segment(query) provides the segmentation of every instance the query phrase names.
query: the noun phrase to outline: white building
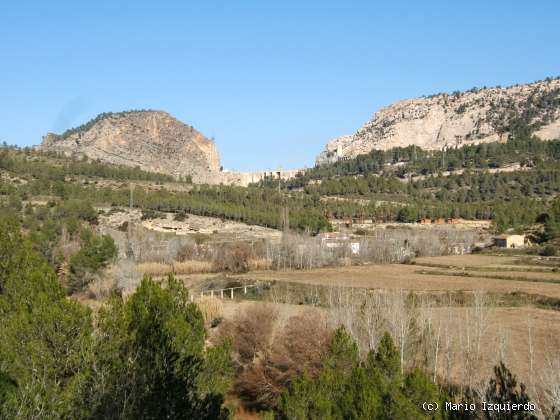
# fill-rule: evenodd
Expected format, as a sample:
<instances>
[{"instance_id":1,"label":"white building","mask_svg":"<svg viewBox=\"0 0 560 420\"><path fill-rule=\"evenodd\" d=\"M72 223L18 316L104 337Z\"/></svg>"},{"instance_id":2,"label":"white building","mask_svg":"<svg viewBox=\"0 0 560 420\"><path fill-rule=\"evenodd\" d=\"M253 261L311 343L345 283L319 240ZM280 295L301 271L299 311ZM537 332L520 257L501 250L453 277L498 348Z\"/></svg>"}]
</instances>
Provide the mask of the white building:
<instances>
[{"instance_id":1,"label":"white building","mask_svg":"<svg viewBox=\"0 0 560 420\"><path fill-rule=\"evenodd\" d=\"M494 238L494 242L497 247L504 248L523 248L526 244L525 235L501 235Z\"/></svg>"}]
</instances>

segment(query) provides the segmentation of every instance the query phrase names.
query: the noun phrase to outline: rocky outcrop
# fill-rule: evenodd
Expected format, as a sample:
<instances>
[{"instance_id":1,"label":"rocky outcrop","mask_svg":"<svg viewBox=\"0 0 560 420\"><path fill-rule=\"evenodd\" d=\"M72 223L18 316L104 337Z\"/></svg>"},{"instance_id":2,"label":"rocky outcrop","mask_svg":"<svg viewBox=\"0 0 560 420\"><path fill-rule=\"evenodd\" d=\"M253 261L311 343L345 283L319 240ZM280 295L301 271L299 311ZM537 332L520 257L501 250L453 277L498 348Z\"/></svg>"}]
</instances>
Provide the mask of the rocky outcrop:
<instances>
[{"instance_id":1,"label":"rocky outcrop","mask_svg":"<svg viewBox=\"0 0 560 420\"><path fill-rule=\"evenodd\" d=\"M344 151L349 150L348 148L353 142L353 136L347 135L335 138L328 142L326 146L324 151L319 154L316 159L316 164L320 165L325 164L333 163L340 159L344 157Z\"/></svg>"},{"instance_id":2,"label":"rocky outcrop","mask_svg":"<svg viewBox=\"0 0 560 420\"><path fill-rule=\"evenodd\" d=\"M47 151L61 152L68 155L82 155L108 163L139 167L144 170L172 175L178 178L189 176L197 183L216 183L221 181L220 162L218 153L215 143L204 136L192 127L177 120L164 111L128 111L116 113L104 113L84 125L67 131L61 135L49 134L44 137L39 149Z\"/></svg>"},{"instance_id":3,"label":"rocky outcrop","mask_svg":"<svg viewBox=\"0 0 560 420\"><path fill-rule=\"evenodd\" d=\"M275 170L268 170L249 172L244 172L226 171L222 172L222 182L229 185L246 186L253 183L259 183L257 182L267 179L280 180L287 180L295 177L297 173L304 171L304 169L289 169L287 170L281 169Z\"/></svg>"},{"instance_id":4,"label":"rocky outcrop","mask_svg":"<svg viewBox=\"0 0 560 420\"><path fill-rule=\"evenodd\" d=\"M505 141L518 127L528 127L543 140L560 138L560 79L548 79L543 81L525 85L518 85L506 88L502 87L477 89L449 94L442 94L400 101L380 110L361 128L353 135L336 138L327 144L326 150L318 156L317 163L322 164L367 153L373 149L386 150L395 147L403 147L414 145L427 149L439 149L486 142Z\"/></svg>"}]
</instances>

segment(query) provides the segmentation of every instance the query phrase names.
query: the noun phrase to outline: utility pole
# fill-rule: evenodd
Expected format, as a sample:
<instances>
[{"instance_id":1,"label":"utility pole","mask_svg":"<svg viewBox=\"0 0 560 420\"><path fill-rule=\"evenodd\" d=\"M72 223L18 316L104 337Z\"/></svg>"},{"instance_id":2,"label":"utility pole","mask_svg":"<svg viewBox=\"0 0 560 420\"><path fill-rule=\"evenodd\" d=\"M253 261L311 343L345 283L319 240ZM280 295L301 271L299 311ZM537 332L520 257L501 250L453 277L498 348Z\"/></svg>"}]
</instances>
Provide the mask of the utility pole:
<instances>
[{"instance_id":1,"label":"utility pole","mask_svg":"<svg viewBox=\"0 0 560 420\"><path fill-rule=\"evenodd\" d=\"M285 204L281 209L281 215L280 213L281 219L281 224L283 232L287 232L289 229L289 210L288 208Z\"/></svg>"},{"instance_id":2,"label":"utility pole","mask_svg":"<svg viewBox=\"0 0 560 420\"><path fill-rule=\"evenodd\" d=\"M280 165L277 169L276 173L278 177L278 193L281 198L282 204L280 211L280 221L282 229L286 233L289 229L289 210L286 199L281 190L281 184L282 178L281 176L282 172L282 168Z\"/></svg>"},{"instance_id":3,"label":"utility pole","mask_svg":"<svg viewBox=\"0 0 560 420\"><path fill-rule=\"evenodd\" d=\"M130 194L129 197L129 215L128 219L126 237L127 241L127 245L126 254L127 258L131 258L135 255L132 246L132 239L131 241L132 233L132 220L133 198L133 186L132 181L129 185Z\"/></svg>"},{"instance_id":4,"label":"utility pole","mask_svg":"<svg viewBox=\"0 0 560 420\"><path fill-rule=\"evenodd\" d=\"M280 165L277 169L278 183L278 192L280 195L281 189L281 178L282 168Z\"/></svg>"}]
</instances>

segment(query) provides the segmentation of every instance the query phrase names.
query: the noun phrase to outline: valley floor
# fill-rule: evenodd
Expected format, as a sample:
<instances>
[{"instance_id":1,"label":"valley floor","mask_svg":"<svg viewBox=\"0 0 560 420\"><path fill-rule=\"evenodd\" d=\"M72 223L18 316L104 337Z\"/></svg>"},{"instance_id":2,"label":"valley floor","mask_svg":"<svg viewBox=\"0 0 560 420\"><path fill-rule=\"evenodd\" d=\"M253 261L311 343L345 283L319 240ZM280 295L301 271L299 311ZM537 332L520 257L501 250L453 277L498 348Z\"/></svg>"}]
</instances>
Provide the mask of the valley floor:
<instances>
[{"instance_id":1,"label":"valley floor","mask_svg":"<svg viewBox=\"0 0 560 420\"><path fill-rule=\"evenodd\" d=\"M320 286L337 286L376 289L400 289L418 292L426 292L471 291L482 290L493 293L508 293L517 292L560 299L560 273L546 268L537 268L514 264L517 260L513 257L502 257L471 255L432 257L415 259L414 264L378 264L291 271L257 271L231 276L232 279L252 283L256 281L295 283ZM199 275L185 276L188 285L192 286L216 275Z\"/></svg>"},{"instance_id":2,"label":"valley floor","mask_svg":"<svg viewBox=\"0 0 560 420\"><path fill-rule=\"evenodd\" d=\"M492 375L492 369L500 360L504 361L534 395L541 394L540 387L551 379L549 373L556 362L555 356L560 340L560 314L558 303L560 294L560 275L554 267L556 261L533 257L465 255L418 258L408 265L400 264L355 266L317 269L304 271L258 271L240 275L227 276L227 281L248 284L259 282L267 285L268 291L261 296L241 293L234 299L223 299L223 318L231 320L252 305L266 305L277 314L277 330L281 330L289 318L308 312L318 312L339 322L349 316L358 317L359 311L340 316L351 307L340 307L340 298L334 306L327 302L329 293L341 294L340 290L350 291L360 298L368 293L398 293L402 290L414 293L419 299L417 321L423 325L430 324L433 346L439 357L429 363L438 365L434 374L461 384L469 383L474 386ZM183 277L194 293L213 287L220 283L217 275L201 274ZM482 305L475 300L477 294L485 295Z\"/></svg>"}]
</instances>

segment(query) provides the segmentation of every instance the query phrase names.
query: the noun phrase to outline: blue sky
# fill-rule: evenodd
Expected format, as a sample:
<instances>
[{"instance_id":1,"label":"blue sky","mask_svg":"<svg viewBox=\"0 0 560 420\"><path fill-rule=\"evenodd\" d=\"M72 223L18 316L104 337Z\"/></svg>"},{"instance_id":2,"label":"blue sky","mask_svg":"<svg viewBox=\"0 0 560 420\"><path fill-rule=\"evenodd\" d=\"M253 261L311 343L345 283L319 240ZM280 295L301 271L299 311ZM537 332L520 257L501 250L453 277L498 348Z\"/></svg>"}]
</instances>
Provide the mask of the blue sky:
<instances>
[{"instance_id":1,"label":"blue sky","mask_svg":"<svg viewBox=\"0 0 560 420\"><path fill-rule=\"evenodd\" d=\"M165 110L208 136L215 136L224 167L241 170L311 166L316 155L330 138L355 132L379 108L400 99L439 92L467 89L474 86L522 83L560 75L560 1L352 1L196 1L13 1L0 1L0 140L23 146L39 143L43 134L79 125L101 112L148 108Z\"/></svg>"}]
</instances>

